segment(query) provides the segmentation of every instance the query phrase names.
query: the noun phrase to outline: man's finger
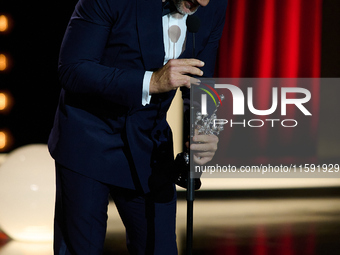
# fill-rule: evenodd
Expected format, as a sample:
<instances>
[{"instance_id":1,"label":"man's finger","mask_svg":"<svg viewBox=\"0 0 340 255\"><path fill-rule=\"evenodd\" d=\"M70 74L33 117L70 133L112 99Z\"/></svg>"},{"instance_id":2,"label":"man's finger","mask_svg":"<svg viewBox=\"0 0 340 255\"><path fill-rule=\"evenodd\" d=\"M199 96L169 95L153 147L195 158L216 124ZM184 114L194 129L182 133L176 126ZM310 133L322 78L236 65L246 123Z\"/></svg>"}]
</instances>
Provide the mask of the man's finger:
<instances>
[{"instance_id":1,"label":"man's finger","mask_svg":"<svg viewBox=\"0 0 340 255\"><path fill-rule=\"evenodd\" d=\"M178 68L178 72L182 74L189 74L194 75L201 76L203 75L203 71L200 69L196 67L190 66L179 66L181 67L176 67Z\"/></svg>"},{"instance_id":2,"label":"man's finger","mask_svg":"<svg viewBox=\"0 0 340 255\"><path fill-rule=\"evenodd\" d=\"M185 86L186 87L190 88L191 82L191 77L186 75L179 75L173 82L173 86L176 88Z\"/></svg>"},{"instance_id":3,"label":"man's finger","mask_svg":"<svg viewBox=\"0 0 340 255\"><path fill-rule=\"evenodd\" d=\"M217 146L216 144L208 143L195 143L190 145L190 149L194 151L206 152L210 151L215 152L217 150Z\"/></svg>"},{"instance_id":4,"label":"man's finger","mask_svg":"<svg viewBox=\"0 0 340 255\"><path fill-rule=\"evenodd\" d=\"M212 160L212 157L199 157L195 155L194 156L194 162L199 165L203 165L207 163Z\"/></svg>"},{"instance_id":5,"label":"man's finger","mask_svg":"<svg viewBox=\"0 0 340 255\"><path fill-rule=\"evenodd\" d=\"M197 59L172 59L167 63L171 66L191 66L202 67L206 64L202 61Z\"/></svg>"},{"instance_id":6,"label":"man's finger","mask_svg":"<svg viewBox=\"0 0 340 255\"><path fill-rule=\"evenodd\" d=\"M195 136L193 138L193 142L198 143L218 143L219 140L217 136L215 135L198 135L195 130Z\"/></svg>"},{"instance_id":7,"label":"man's finger","mask_svg":"<svg viewBox=\"0 0 340 255\"><path fill-rule=\"evenodd\" d=\"M190 83L194 85L198 85L197 86L201 84L201 80L200 80L196 78L190 77Z\"/></svg>"}]
</instances>

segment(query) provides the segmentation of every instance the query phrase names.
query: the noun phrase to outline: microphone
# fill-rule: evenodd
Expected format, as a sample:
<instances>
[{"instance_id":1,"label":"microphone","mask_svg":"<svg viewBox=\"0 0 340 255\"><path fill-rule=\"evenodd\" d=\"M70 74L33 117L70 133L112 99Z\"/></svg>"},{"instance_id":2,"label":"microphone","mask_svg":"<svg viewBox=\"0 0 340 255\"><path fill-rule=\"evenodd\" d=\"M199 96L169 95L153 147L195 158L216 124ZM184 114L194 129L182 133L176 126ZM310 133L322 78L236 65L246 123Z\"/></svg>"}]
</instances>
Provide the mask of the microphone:
<instances>
[{"instance_id":1,"label":"microphone","mask_svg":"<svg viewBox=\"0 0 340 255\"><path fill-rule=\"evenodd\" d=\"M193 33L197 33L200 27L200 20L197 16L191 15L189 15L186 21L186 24L189 32Z\"/></svg>"},{"instance_id":2,"label":"microphone","mask_svg":"<svg viewBox=\"0 0 340 255\"><path fill-rule=\"evenodd\" d=\"M193 58L195 58L195 33L197 33L200 27L200 20L197 16L191 15L190 14L187 18L186 23L188 31L189 32L193 34Z\"/></svg>"}]
</instances>

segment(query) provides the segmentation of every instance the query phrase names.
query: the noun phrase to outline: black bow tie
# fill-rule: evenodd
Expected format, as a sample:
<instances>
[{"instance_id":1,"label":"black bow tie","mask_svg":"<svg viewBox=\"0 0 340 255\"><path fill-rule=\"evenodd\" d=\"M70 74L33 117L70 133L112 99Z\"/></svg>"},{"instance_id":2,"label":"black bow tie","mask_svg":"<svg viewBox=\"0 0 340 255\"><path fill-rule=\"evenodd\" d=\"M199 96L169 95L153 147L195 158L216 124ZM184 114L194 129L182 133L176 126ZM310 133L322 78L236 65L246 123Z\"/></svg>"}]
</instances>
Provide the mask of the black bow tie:
<instances>
[{"instance_id":1,"label":"black bow tie","mask_svg":"<svg viewBox=\"0 0 340 255\"><path fill-rule=\"evenodd\" d=\"M166 15L173 12L177 10L175 4L174 6L174 2L172 0L168 0L162 3L163 5L163 9L162 16Z\"/></svg>"}]
</instances>

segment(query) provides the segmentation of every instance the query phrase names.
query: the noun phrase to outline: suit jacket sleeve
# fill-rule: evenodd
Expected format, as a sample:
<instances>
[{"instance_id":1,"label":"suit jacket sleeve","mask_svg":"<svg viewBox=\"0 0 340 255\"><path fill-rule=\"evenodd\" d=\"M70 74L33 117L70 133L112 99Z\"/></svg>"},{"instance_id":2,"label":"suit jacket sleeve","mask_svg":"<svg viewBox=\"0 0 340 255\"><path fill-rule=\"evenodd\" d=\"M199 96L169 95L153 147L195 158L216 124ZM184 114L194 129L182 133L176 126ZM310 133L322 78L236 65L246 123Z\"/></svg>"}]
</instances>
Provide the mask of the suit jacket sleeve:
<instances>
[{"instance_id":1,"label":"suit jacket sleeve","mask_svg":"<svg viewBox=\"0 0 340 255\"><path fill-rule=\"evenodd\" d=\"M118 11L112 9L116 1L102 0L80 0L77 5L69 23L61 48L58 67L59 77L63 88L67 91L78 94L96 95L105 100L131 108L140 106L142 101L142 84L145 70L121 69L105 66L101 64L101 59L109 36L118 14Z\"/></svg>"}]
</instances>

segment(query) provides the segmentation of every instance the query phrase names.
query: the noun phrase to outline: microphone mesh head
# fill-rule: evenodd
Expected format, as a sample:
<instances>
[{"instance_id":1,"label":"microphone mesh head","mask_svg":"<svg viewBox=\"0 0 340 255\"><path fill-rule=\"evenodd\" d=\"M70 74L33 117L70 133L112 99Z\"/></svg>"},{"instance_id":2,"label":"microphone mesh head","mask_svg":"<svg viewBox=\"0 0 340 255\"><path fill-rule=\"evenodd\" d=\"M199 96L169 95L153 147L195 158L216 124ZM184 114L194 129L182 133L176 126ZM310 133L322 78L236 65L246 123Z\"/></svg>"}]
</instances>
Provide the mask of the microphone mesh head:
<instances>
[{"instance_id":1,"label":"microphone mesh head","mask_svg":"<svg viewBox=\"0 0 340 255\"><path fill-rule=\"evenodd\" d=\"M186 22L187 28L189 32L194 33L198 32L198 31L200 27L200 20L197 16L191 15L189 15Z\"/></svg>"}]
</instances>

